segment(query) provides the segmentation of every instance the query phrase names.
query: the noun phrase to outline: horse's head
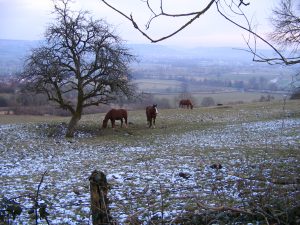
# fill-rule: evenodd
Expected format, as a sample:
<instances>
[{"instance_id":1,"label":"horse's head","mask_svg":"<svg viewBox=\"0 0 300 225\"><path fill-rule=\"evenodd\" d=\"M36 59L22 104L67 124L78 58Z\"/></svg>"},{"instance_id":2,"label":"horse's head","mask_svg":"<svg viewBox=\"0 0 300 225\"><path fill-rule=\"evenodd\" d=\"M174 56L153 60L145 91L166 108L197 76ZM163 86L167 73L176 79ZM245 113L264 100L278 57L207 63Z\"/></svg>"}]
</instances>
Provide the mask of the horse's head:
<instances>
[{"instance_id":1,"label":"horse's head","mask_svg":"<svg viewBox=\"0 0 300 225\"><path fill-rule=\"evenodd\" d=\"M158 113L157 104L153 104L152 108L153 108L156 116Z\"/></svg>"},{"instance_id":2,"label":"horse's head","mask_svg":"<svg viewBox=\"0 0 300 225\"><path fill-rule=\"evenodd\" d=\"M103 120L102 127L103 128L107 128L107 126L108 120Z\"/></svg>"}]
</instances>

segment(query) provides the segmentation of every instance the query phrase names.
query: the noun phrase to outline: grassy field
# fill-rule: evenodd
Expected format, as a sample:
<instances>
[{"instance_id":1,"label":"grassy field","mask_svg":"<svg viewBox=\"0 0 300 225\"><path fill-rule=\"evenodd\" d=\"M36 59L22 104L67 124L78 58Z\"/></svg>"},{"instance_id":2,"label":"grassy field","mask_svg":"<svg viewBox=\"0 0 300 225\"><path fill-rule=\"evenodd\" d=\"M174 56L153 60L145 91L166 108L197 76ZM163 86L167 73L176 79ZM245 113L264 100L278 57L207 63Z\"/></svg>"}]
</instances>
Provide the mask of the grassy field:
<instances>
[{"instance_id":1,"label":"grassy field","mask_svg":"<svg viewBox=\"0 0 300 225\"><path fill-rule=\"evenodd\" d=\"M294 101L274 101L266 103L252 103L239 105L203 108L199 107L192 110L182 109L159 109L155 130L147 128L144 110L129 111L129 128L120 128L118 122L116 130L99 128L105 114L84 115L80 122L74 139L63 138L69 118L60 117L4 116L0 116L0 160L1 188L0 195L10 198L14 198L26 209L17 220L17 224L28 224L34 222L26 212L33 206L32 200L43 173L48 171L40 188L40 202L46 204L50 224L91 224L89 205L89 183L87 177L96 169L105 172L111 186L110 195L112 216L122 224L129 218L134 218L145 224L211 224L215 218L215 223L244 222L267 224L278 220L283 224L290 224L291 212L299 203L300 168L299 164L300 136L300 101ZM227 210L215 211L220 207L240 210L245 213ZM222 168L218 169L213 167L221 163Z\"/></svg>"},{"instance_id":2,"label":"grassy field","mask_svg":"<svg viewBox=\"0 0 300 225\"><path fill-rule=\"evenodd\" d=\"M204 86L200 86L200 88L198 83L192 84L187 84L181 81L175 80L166 80L144 79L138 79L134 81L134 82L141 91L152 93L155 99L164 99L168 101L171 108L178 107L178 97L182 94L184 87L188 88L191 95L194 100L196 106L201 106L201 103L204 97L212 97L216 103L226 104L230 104L235 102L239 102L250 103L254 101L258 101L263 96L271 95L273 97L277 100L283 100L283 93L264 93L262 89L262 91L241 91L235 88L225 87ZM244 77L239 74L238 77ZM288 87L288 83L284 85ZM212 77L208 78L212 80Z\"/></svg>"},{"instance_id":3,"label":"grassy field","mask_svg":"<svg viewBox=\"0 0 300 225\"><path fill-rule=\"evenodd\" d=\"M265 96L265 98L268 94L267 93L253 92L239 92L233 91L235 92L220 92L212 93L210 92L206 93L202 92L196 93L196 92L191 94L192 97L194 102L195 107L201 107L201 103L204 97L212 97L216 104L227 104L239 102L250 103L259 100L261 96ZM176 93L172 94L166 94L160 93L158 94L153 94L156 100L157 99L166 99L169 103L171 108L176 108L178 107L179 99L179 95L181 95ZM275 99L279 101L283 99L283 98L282 94L271 94L274 98Z\"/></svg>"}]
</instances>

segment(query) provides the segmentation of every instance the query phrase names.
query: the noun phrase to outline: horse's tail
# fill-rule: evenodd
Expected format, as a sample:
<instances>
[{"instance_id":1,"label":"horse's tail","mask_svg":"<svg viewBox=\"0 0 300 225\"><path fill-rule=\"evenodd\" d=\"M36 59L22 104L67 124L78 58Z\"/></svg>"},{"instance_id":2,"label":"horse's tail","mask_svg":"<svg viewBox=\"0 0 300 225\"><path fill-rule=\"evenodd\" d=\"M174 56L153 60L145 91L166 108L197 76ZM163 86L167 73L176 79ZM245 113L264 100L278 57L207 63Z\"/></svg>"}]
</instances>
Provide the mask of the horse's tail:
<instances>
[{"instance_id":1,"label":"horse's tail","mask_svg":"<svg viewBox=\"0 0 300 225\"><path fill-rule=\"evenodd\" d=\"M146 108L146 113L147 121L150 121L150 115L149 110L150 112L150 108L148 105Z\"/></svg>"}]
</instances>

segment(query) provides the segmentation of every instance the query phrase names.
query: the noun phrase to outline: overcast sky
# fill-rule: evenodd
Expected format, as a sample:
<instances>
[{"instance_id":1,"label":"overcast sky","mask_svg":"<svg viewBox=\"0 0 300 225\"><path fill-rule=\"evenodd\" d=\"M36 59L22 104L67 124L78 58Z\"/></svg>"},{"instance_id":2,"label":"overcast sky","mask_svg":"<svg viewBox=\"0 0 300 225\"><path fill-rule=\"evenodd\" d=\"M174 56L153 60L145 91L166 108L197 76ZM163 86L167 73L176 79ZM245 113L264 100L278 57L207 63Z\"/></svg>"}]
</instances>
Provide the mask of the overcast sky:
<instances>
[{"instance_id":1,"label":"overcast sky","mask_svg":"<svg viewBox=\"0 0 300 225\"><path fill-rule=\"evenodd\" d=\"M52 0L0 0L0 39L35 40L43 39L43 35L46 27L53 19L52 10L53 12L53 4ZM159 44L175 45L192 47L201 46L222 46L235 47L246 46L243 37L243 32L228 22L216 12L216 8L214 5L208 13L201 17L188 28L174 37ZM103 18L110 24L114 25L117 32L121 37L129 43L148 43L150 42L134 29L131 23L118 14L107 7L99 0L72 0L75 2L71 6L72 9L77 10L82 9L90 11L95 19ZM270 30L270 24L268 19L271 14L271 10L280 0L243 0L246 2L251 2L249 6L243 8L250 19L256 24L257 30L261 33L265 33ZM143 27L150 16L150 12L146 10L141 0L106 0L127 14L132 13L133 17L139 22L139 26ZM209 2L206 0L165 0L165 10L169 12L181 12L194 11L201 8L201 2ZM172 20L167 21L161 20L155 20L149 31L155 38L166 34L182 24L182 21Z\"/></svg>"}]
</instances>

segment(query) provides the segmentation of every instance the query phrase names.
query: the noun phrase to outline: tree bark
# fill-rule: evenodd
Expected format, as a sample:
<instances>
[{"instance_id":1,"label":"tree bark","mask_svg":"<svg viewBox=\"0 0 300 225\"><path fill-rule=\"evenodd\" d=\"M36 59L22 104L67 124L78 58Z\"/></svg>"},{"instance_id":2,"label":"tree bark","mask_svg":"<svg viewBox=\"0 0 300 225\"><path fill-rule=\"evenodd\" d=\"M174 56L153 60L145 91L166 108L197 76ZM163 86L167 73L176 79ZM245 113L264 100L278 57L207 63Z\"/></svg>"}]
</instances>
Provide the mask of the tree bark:
<instances>
[{"instance_id":1,"label":"tree bark","mask_svg":"<svg viewBox=\"0 0 300 225\"><path fill-rule=\"evenodd\" d=\"M67 131L66 133L66 137L70 138L74 137L75 130L78 122L81 118L81 113L74 113L72 116L72 117L68 125Z\"/></svg>"}]
</instances>

